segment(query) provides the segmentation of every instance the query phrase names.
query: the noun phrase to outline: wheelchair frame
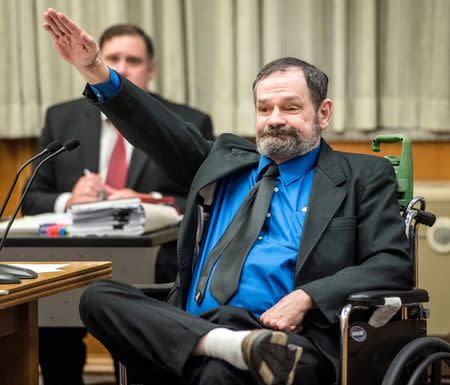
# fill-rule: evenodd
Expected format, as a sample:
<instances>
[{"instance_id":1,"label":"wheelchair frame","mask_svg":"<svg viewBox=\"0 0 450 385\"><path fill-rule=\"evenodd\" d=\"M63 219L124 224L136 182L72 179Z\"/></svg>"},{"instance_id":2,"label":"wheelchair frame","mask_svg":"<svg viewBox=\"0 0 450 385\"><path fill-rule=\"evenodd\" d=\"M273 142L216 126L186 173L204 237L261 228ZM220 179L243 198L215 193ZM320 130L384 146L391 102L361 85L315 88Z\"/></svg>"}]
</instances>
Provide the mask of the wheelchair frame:
<instances>
[{"instance_id":1,"label":"wheelchair frame","mask_svg":"<svg viewBox=\"0 0 450 385\"><path fill-rule=\"evenodd\" d=\"M381 385L417 385L428 384L428 376L432 385L441 385L442 379L441 362L444 361L450 368L450 344L440 339L424 335L414 338L403 346L393 358L392 363L388 366ZM339 316L340 330L340 385L361 385L349 383L349 362L350 316L354 310L371 309L385 304L387 298L395 297L400 299L402 304L399 315L401 320L416 320L419 328L426 333L426 320L429 316L429 311L422 304L429 301L428 293L425 289L415 288L408 291L387 291L379 290L356 293L348 297L348 303L342 310ZM404 135L399 134L395 135L380 135L373 139L372 150L378 152L380 148L380 142L389 143L402 142L402 151L401 156L386 156L393 166L396 174L398 186L398 199L405 223L405 230L410 246L415 275L415 287L418 282L417 246L418 240L417 236L419 225L423 224L431 227L436 219L435 215L426 211L426 203L423 197L413 197L413 174L411 140ZM421 362L414 365L410 364L419 353L424 356ZM402 378L406 370L413 373L407 383ZM431 376L427 375L427 369L431 366Z\"/></svg>"},{"instance_id":2,"label":"wheelchair frame","mask_svg":"<svg viewBox=\"0 0 450 385\"><path fill-rule=\"evenodd\" d=\"M354 310L369 309L384 305L385 299L395 297L400 298L402 305L400 312L400 320L407 320L414 319L418 321L425 321L429 315L428 309L424 308L423 303L428 302L429 298L426 290L417 288L407 291L391 291L381 290L367 291L353 294L348 298L348 303L342 310L339 316L340 328L340 356L341 360L340 365L340 385L357 385L349 383L348 363L350 330L350 316ZM425 200L421 197L413 199L408 206L404 213L407 236L411 245L411 256L413 259L416 275L415 281L417 282L417 265L416 250L418 226L422 223L431 226L434 222L435 216L425 211ZM415 208L416 203L420 203L420 208ZM397 382L388 382L388 384L394 385ZM384 379L382 385L386 385Z\"/></svg>"}]
</instances>

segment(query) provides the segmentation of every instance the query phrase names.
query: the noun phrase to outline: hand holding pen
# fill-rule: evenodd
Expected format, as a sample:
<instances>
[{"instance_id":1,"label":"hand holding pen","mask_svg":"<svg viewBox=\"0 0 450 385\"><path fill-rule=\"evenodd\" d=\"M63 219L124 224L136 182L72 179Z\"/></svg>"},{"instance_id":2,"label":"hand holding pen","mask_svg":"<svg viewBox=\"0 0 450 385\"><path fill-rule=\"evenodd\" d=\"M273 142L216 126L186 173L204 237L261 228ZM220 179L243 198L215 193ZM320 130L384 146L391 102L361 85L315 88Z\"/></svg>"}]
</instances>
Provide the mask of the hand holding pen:
<instances>
[{"instance_id":1,"label":"hand holding pen","mask_svg":"<svg viewBox=\"0 0 450 385\"><path fill-rule=\"evenodd\" d=\"M84 169L84 177L89 178L88 182L93 183L89 186L95 188L97 192L97 200L107 200L123 199L128 198L139 197L139 193L129 188L125 188L117 189L106 184L102 183L100 176L91 172L87 169Z\"/></svg>"},{"instance_id":2,"label":"hand holding pen","mask_svg":"<svg viewBox=\"0 0 450 385\"><path fill-rule=\"evenodd\" d=\"M73 188L71 193L71 197L66 204L66 209L70 208L73 204L84 203L99 201L104 199L104 186L100 175L96 173L93 173L86 169L84 171L84 175L79 178L77 182Z\"/></svg>"},{"instance_id":3,"label":"hand holding pen","mask_svg":"<svg viewBox=\"0 0 450 385\"><path fill-rule=\"evenodd\" d=\"M105 187L103 183L99 174L95 174L91 172L87 169L85 168L83 171L85 176L86 176L90 178L92 177L92 179L95 185L93 186L97 188L97 196L98 200L102 200L106 199L106 196Z\"/></svg>"}]
</instances>

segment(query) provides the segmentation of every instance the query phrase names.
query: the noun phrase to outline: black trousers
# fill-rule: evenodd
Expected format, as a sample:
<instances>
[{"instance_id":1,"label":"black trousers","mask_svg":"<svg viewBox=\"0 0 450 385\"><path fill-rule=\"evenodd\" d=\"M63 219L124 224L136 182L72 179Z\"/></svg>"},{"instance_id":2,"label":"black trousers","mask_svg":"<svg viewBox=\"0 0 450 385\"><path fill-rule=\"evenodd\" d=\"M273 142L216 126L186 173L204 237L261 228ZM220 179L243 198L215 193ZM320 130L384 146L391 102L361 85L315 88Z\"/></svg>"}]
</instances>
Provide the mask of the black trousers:
<instances>
[{"instance_id":1,"label":"black trousers","mask_svg":"<svg viewBox=\"0 0 450 385\"><path fill-rule=\"evenodd\" d=\"M83 369L86 359L86 347L83 340L87 333L85 327L41 327L39 330L39 363L41 368L44 385L84 385L83 380ZM163 245L158 252L155 269L155 282L161 283L174 281L177 273L176 248L176 241ZM115 369L116 381L118 384L118 377L117 364L115 360Z\"/></svg>"},{"instance_id":2,"label":"black trousers","mask_svg":"<svg viewBox=\"0 0 450 385\"><path fill-rule=\"evenodd\" d=\"M248 330L262 327L258 320L245 309L228 306L223 306L200 317L194 316L182 310L160 301L145 296L142 292L127 284L114 281L99 281L90 286L84 293L80 302L80 315L89 332L102 342L111 353L126 366L132 377L131 384L158 384L162 383L210 385L249 384L254 383L248 371L241 371L221 360L203 357L192 357L191 353L200 338L211 330L220 326L235 330ZM289 332L289 342L303 347L303 353L297 369L295 383L303 385L329 384L334 374L331 365L306 336Z\"/></svg>"}]
</instances>

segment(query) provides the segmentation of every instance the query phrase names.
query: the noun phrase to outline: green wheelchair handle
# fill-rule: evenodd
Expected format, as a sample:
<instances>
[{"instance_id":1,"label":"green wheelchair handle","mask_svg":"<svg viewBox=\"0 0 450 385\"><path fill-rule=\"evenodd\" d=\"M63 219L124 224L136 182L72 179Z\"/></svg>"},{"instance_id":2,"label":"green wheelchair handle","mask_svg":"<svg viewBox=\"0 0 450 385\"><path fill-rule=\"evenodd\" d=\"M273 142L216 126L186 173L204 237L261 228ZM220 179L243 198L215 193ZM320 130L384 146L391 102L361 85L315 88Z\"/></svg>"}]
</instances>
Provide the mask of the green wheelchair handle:
<instances>
[{"instance_id":1,"label":"green wheelchair handle","mask_svg":"<svg viewBox=\"0 0 450 385\"><path fill-rule=\"evenodd\" d=\"M412 146L410 138L403 134L394 134L390 135L377 135L372 141L372 150L375 152L380 152L380 143L391 143L402 142L401 156L385 156L391 163L393 165L398 185L397 196L398 194L398 200L401 210L405 209L413 197L413 169Z\"/></svg>"}]
</instances>

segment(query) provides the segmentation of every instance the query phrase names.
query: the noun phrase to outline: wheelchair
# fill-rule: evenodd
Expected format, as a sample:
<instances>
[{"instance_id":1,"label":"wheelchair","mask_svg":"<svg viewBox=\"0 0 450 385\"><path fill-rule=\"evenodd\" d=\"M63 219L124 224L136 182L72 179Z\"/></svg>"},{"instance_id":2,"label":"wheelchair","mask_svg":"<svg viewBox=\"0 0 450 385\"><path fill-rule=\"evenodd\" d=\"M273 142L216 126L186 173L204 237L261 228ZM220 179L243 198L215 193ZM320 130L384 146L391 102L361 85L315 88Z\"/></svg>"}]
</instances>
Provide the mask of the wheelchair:
<instances>
[{"instance_id":1,"label":"wheelchair","mask_svg":"<svg viewBox=\"0 0 450 385\"><path fill-rule=\"evenodd\" d=\"M423 304L429 301L428 293L425 289L415 288L408 291L400 291L378 290L353 293L339 315L340 335L340 362L339 385L442 385L442 364L445 363L450 369L450 344L439 338L427 336L426 320L430 314ZM379 135L372 140L372 151L379 152L381 143L402 143L401 156L386 156L394 168L398 185L397 196L401 212L405 222L405 231L411 247L411 254L415 270L415 287L418 281L417 256L416 257L419 224L432 227L436 219L435 215L426 211L426 203L424 197L413 197L413 172L411 139L401 134L394 135ZM156 284L144 289L145 294L163 300L170 289L170 284ZM120 385L128 385L126 367L119 363L119 375Z\"/></svg>"},{"instance_id":2,"label":"wheelchair","mask_svg":"<svg viewBox=\"0 0 450 385\"><path fill-rule=\"evenodd\" d=\"M409 291L371 291L356 293L348 297L348 303L342 310L339 316L341 337L340 346L340 385L442 385L442 362L450 367L450 344L441 339L427 336L426 321L430 314L423 304L429 301L428 293L425 289L415 288ZM413 197L413 176L411 140L404 135L380 135L372 140L372 150L376 152L380 151L380 143L402 142L401 156L386 156L394 168L398 185L397 196L402 215L405 221L405 231L410 244L415 274L415 287L418 282L417 255L417 233L420 224L432 227L436 219L433 213L425 211L426 203L423 197ZM370 320L374 311L380 311L393 299L401 306L382 327L371 326Z\"/></svg>"}]
</instances>

